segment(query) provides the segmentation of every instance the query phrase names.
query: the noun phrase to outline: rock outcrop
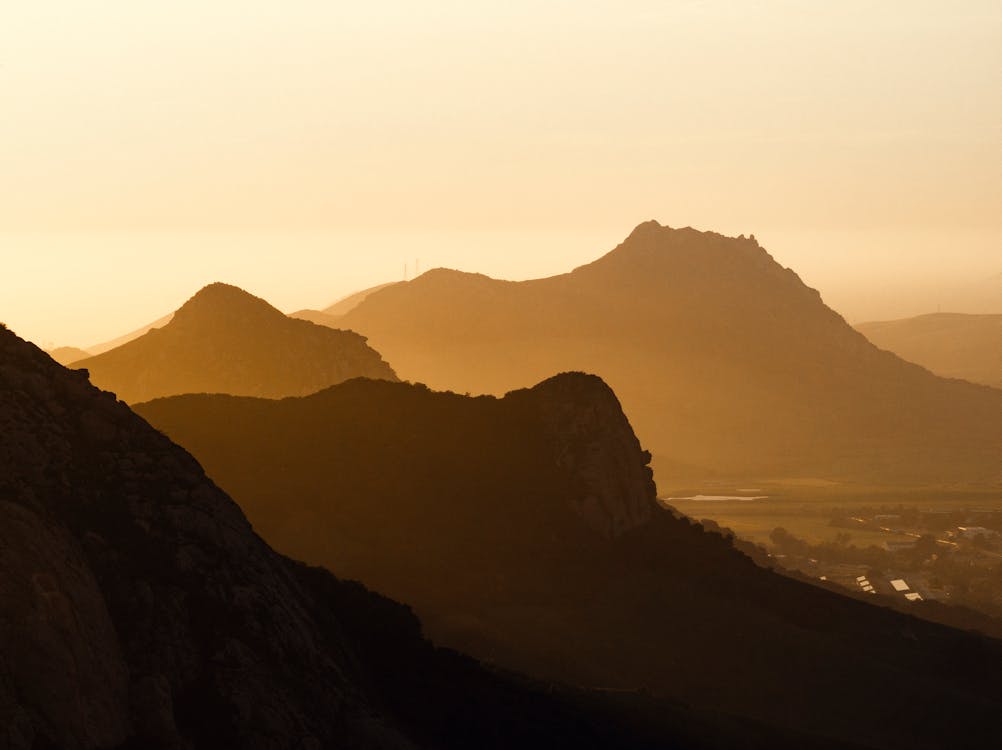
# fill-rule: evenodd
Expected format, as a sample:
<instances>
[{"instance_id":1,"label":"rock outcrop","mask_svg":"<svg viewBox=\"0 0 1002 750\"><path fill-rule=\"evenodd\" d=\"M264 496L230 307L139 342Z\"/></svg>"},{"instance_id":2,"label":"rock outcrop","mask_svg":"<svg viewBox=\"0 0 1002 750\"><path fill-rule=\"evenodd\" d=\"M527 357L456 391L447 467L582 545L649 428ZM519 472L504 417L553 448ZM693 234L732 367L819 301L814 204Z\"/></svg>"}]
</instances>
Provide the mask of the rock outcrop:
<instances>
[{"instance_id":1,"label":"rock outcrop","mask_svg":"<svg viewBox=\"0 0 1002 750\"><path fill-rule=\"evenodd\" d=\"M163 327L152 329L140 337L107 352L72 364L88 369L94 384L113 392L128 403L181 393L214 392L275 398L309 394L356 376L397 380L392 368L357 334L289 318L263 300L232 286L217 283L207 286L181 307Z\"/></svg>"},{"instance_id":2,"label":"rock outcrop","mask_svg":"<svg viewBox=\"0 0 1002 750\"><path fill-rule=\"evenodd\" d=\"M650 521L657 506L656 489L649 464L652 456L642 449L614 393L599 377L578 373L567 373L550 379L529 390L510 394L506 398L531 402L539 412L541 425L553 452L555 462L573 485L570 503L591 528L610 539Z\"/></svg>"}]
</instances>

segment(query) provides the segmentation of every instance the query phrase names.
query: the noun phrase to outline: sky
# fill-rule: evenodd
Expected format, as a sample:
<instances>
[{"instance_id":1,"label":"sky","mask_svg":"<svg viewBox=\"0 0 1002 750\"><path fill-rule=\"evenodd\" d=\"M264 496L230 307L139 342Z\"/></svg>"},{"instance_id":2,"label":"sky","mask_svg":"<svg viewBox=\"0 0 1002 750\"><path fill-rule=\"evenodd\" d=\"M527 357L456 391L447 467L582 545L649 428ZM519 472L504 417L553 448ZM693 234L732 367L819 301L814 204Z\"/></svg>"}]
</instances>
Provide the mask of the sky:
<instances>
[{"instance_id":1,"label":"sky","mask_svg":"<svg viewBox=\"0 0 1002 750\"><path fill-rule=\"evenodd\" d=\"M567 271L610 250L643 220L755 236L783 264L792 267L850 321L915 314L941 308L1002 312L1002 295L982 294L1002 272L1002 4L995 0L808 3L801 0L597 0L417 1L256 0L36 0L3 3L0 16L0 320L37 344L89 346L156 319L214 279L236 283L287 311L326 305L346 293L423 268L449 266L517 280Z\"/></svg>"}]
</instances>

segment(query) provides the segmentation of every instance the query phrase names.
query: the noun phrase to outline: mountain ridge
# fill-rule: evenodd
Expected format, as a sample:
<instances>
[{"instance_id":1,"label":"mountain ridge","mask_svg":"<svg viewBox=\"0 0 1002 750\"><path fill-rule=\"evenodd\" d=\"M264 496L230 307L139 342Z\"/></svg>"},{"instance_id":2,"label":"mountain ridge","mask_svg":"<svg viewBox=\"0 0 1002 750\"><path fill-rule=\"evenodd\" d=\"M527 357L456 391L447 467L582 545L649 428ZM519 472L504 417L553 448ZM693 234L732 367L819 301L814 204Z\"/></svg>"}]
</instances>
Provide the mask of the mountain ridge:
<instances>
[{"instance_id":1,"label":"mountain ridge","mask_svg":"<svg viewBox=\"0 0 1002 750\"><path fill-rule=\"evenodd\" d=\"M846 749L846 744L655 700L636 691L614 695L541 683L482 666L468 657L431 645L410 609L353 583L278 555L257 536L238 506L211 481L191 455L166 438L109 393L93 388L82 371L62 369L40 350L0 327L0 729L3 750L131 748L362 748L376 750L463 750L470 747L542 750L563 744L590 750L602 748L724 750L739 740L757 750Z\"/></svg>"},{"instance_id":2,"label":"mountain ridge","mask_svg":"<svg viewBox=\"0 0 1002 750\"><path fill-rule=\"evenodd\" d=\"M271 397L307 394L354 376L397 379L393 369L357 334L287 317L265 301L237 287L216 282L203 288L173 313L169 323L106 353L75 362L71 366L86 368L95 384L118 393L127 403L186 392L224 392Z\"/></svg>"},{"instance_id":3,"label":"mountain ridge","mask_svg":"<svg viewBox=\"0 0 1002 750\"><path fill-rule=\"evenodd\" d=\"M693 479L724 476L768 480L811 478L897 485L915 483L997 485L1002 483L1002 468L994 457L1002 447L1002 397L978 387L944 381L878 348L851 327L790 269L780 266L754 238L663 227L654 221L642 224L611 252L566 274L515 283L461 272L437 270L371 294L339 322L361 333L393 363L402 377L450 391L500 394L563 370L596 372L614 388L642 440L655 456L655 466L692 466ZM986 424L985 414L998 415L996 428Z\"/></svg>"},{"instance_id":4,"label":"mountain ridge","mask_svg":"<svg viewBox=\"0 0 1002 750\"><path fill-rule=\"evenodd\" d=\"M1002 314L972 314L939 312L890 321L873 321L858 324L854 327L876 345L943 377L957 378L1002 389Z\"/></svg>"},{"instance_id":5,"label":"mountain ridge","mask_svg":"<svg viewBox=\"0 0 1002 750\"><path fill-rule=\"evenodd\" d=\"M137 405L138 413L197 455L213 477L235 497L264 536L277 548L314 563L322 563L414 606L433 640L534 677L616 690L647 688L656 696L867 747L940 747L954 736L941 720L945 704L969 716L972 747L994 729L1000 694L987 676L1002 657L999 643L934 625L759 568L722 536L710 533L659 505L645 452L608 386L595 376L566 373L498 398L431 391L419 384L354 379L306 397L276 401L217 395L178 396Z\"/></svg>"}]
</instances>

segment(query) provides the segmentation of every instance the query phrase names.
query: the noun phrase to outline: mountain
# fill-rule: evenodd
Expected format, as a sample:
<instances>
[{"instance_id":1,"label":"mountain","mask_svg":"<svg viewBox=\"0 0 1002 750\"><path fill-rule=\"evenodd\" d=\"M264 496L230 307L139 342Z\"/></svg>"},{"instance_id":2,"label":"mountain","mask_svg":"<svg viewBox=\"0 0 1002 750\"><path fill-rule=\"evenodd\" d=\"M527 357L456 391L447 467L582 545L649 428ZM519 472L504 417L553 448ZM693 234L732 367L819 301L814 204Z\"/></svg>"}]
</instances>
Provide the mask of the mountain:
<instances>
[{"instance_id":1,"label":"mountain","mask_svg":"<svg viewBox=\"0 0 1002 750\"><path fill-rule=\"evenodd\" d=\"M158 329L163 327L169 323L173 317L173 313L169 313L153 322L114 339L107 341L88 347L87 351L89 356L99 355L128 343L144 335L154 329Z\"/></svg>"},{"instance_id":2,"label":"mountain","mask_svg":"<svg viewBox=\"0 0 1002 750\"><path fill-rule=\"evenodd\" d=\"M7 330L0 330L0 746L3 750L129 748L333 748L461 750L467 748L707 748L833 748L846 746L712 713L704 714L636 692L612 694L543 684L485 668L466 656L430 645L409 609L361 587L277 554L255 534L237 506L207 478L196 461L110 395L93 388L80 371L68 371Z\"/></svg>"},{"instance_id":3,"label":"mountain","mask_svg":"<svg viewBox=\"0 0 1002 750\"><path fill-rule=\"evenodd\" d=\"M296 319L308 321L315 324L337 329L339 326L340 317L328 315L318 311L308 309L305 309L289 313L288 317Z\"/></svg>"},{"instance_id":4,"label":"mountain","mask_svg":"<svg viewBox=\"0 0 1002 750\"><path fill-rule=\"evenodd\" d=\"M313 395L276 401L218 395L186 395L137 405L137 412L199 457L209 474L243 506L253 524L278 550L321 564L414 606L433 640L499 665L538 677L614 691L647 689L652 696L871 748L984 747L985 737L997 736L997 716L1002 707L1002 642L926 622L760 568L720 535L711 533L658 505L648 460L611 390L596 376L568 373L500 398L438 393L416 384L352 380Z\"/></svg>"},{"instance_id":5,"label":"mountain","mask_svg":"<svg viewBox=\"0 0 1002 750\"><path fill-rule=\"evenodd\" d=\"M322 325L338 328L340 319L348 312L356 307L369 296L375 292L392 286L399 282L388 282L359 291L342 298L321 311L306 309L300 310L289 314L290 317L306 320Z\"/></svg>"},{"instance_id":6,"label":"mountain","mask_svg":"<svg viewBox=\"0 0 1002 750\"><path fill-rule=\"evenodd\" d=\"M233 286L218 283L207 286L177 310L166 325L106 353L73 364L87 369L93 382L130 403L168 395L190 392L220 392L276 398L291 395L304 395L353 377L397 379L392 369L357 333L332 329L289 318L263 300Z\"/></svg>"},{"instance_id":7,"label":"mountain","mask_svg":"<svg viewBox=\"0 0 1002 750\"><path fill-rule=\"evenodd\" d=\"M386 282L348 295L340 299L321 311L326 315L335 316L341 316L351 311L372 294L383 289L391 287L400 282Z\"/></svg>"},{"instance_id":8,"label":"mountain","mask_svg":"<svg viewBox=\"0 0 1002 750\"><path fill-rule=\"evenodd\" d=\"M958 378L1002 389L1002 315L977 315L953 313L936 313L901 320L863 323L855 327L878 347L893 352L902 358L920 365L943 377Z\"/></svg>"},{"instance_id":9,"label":"mountain","mask_svg":"<svg viewBox=\"0 0 1002 750\"><path fill-rule=\"evenodd\" d=\"M74 347L59 347L46 351L55 361L63 365L67 365L73 362L92 356L90 352Z\"/></svg>"},{"instance_id":10,"label":"mountain","mask_svg":"<svg viewBox=\"0 0 1002 750\"><path fill-rule=\"evenodd\" d=\"M403 378L458 392L500 394L567 369L598 373L617 392L641 440L653 452L656 473L664 480L734 477L740 481L815 478L908 485L938 483L994 485L1002 480L1002 394L979 386L945 381L868 343L790 270L779 266L755 239L664 227L653 221L639 225L622 244L600 259L564 275L522 282L498 281L482 275L439 269L374 292L340 320L340 325L363 334L392 363Z\"/></svg>"}]
</instances>

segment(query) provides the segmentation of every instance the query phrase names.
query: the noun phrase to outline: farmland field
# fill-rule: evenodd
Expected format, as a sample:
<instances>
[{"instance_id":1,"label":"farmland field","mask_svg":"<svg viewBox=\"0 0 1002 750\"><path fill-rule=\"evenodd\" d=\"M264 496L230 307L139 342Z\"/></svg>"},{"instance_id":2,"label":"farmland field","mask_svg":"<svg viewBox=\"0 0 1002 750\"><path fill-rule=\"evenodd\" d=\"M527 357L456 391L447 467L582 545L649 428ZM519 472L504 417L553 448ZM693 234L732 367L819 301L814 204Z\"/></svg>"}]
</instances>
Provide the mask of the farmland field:
<instances>
[{"instance_id":1,"label":"farmland field","mask_svg":"<svg viewBox=\"0 0 1002 750\"><path fill-rule=\"evenodd\" d=\"M835 485L773 484L757 482L748 485L754 489L738 489L717 486L677 489L661 493L662 502L697 520L709 519L732 530L738 537L769 546L769 533L777 527L782 527L795 536L814 544L833 541L837 533L850 534L849 544L861 547L880 545L885 541L908 540L908 536L869 529L842 528L831 525L831 519L836 516L852 516L858 510L879 508L891 513L897 507L927 510L991 509L1002 510L1002 492L946 490L938 491L891 490L880 488L839 487ZM745 498L741 499L694 499L700 496Z\"/></svg>"}]
</instances>

